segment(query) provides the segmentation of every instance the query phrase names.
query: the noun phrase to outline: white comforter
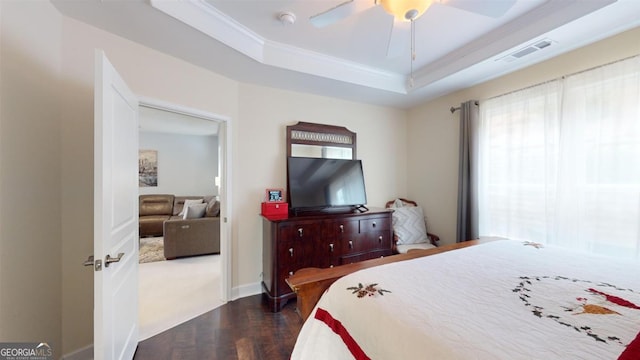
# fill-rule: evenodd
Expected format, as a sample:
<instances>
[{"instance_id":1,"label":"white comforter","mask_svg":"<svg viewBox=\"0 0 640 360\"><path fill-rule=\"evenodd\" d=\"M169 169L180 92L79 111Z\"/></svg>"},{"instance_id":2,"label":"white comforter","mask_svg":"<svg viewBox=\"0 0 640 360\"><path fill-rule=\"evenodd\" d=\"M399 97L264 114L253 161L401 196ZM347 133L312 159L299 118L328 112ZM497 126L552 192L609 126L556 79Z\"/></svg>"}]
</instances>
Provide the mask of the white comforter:
<instances>
[{"instance_id":1,"label":"white comforter","mask_svg":"<svg viewBox=\"0 0 640 360\"><path fill-rule=\"evenodd\" d=\"M323 296L301 330L291 358L308 360L317 359L483 359L542 359L546 360L559 359L640 359L640 351L631 353L640 343L640 263L574 253L548 246L538 248L519 241L503 240L412 260L395 263L359 271L336 281Z\"/></svg>"}]
</instances>

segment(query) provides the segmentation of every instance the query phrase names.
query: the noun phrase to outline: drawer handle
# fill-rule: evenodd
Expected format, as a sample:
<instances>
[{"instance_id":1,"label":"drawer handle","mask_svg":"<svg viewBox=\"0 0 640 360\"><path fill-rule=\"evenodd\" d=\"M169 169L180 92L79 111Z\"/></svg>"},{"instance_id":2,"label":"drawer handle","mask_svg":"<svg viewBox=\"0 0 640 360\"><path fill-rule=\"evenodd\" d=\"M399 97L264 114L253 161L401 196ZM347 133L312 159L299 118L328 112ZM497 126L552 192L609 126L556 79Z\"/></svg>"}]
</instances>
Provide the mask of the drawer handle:
<instances>
[{"instance_id":1,"label":"drawer handle","mask_svg":"<svg viewBox=\"0 0 640 360\"><path fill-rule=\"evenodd\" d=\"M295 273L292 271L290 271L289 274L291 276Z\"/></svg>"},{"instance_id":2,"label":"drawer handle","mask_svg":"<svg viewBox=\"0 0 640 360\"><path fill-rule=\"evenodd\" d=\"M383 239L383 236L379 236L378 241L379 239L379 243L381 243Z\"/></svg>"},{"instance_id":3,"label":"drawer handle","mask_svg":"<svg viewBox=\"0 0 640 360\"><path fill-rule=\"evenodd\" d=\"M376 223L375 220L372 224L372 227L375 228L376 227Z\"/></svg>"},{"instance_id":4,"label":"drawer handle","mask_svg":"<svg viewBox=\"0 0 640 360\"><path fill-rule=\"evenodd\" d=\"M330 268L333 268L335 266L332 264L331 263Z\"/></svg>"},{"instance_id":5,"label":"drawer handle","mask_svg":"<svg viewBox=\"0 0 640 360\"><path fill-rule=\"evenodd\" d=\"M303 235L303 228L298 228L299 237L302 237Z\"/></svg>"},{"instance_id":6,"label":"drawer handle","mask_svg":"<svg viewBox=\"0 0 640 360\"><path fill-rule=\"evenodd\" d=\"M353 241L349 241L349 246L352 250L353 248Z\"/></svg>"},{"instance_id":7,"label":"drawer handle","mask_svg":"<svg viewBox=\"0 0 640 360\"><path fill-rule=\"evenodd\" d=\"M290 256L293 257L294 249L293 248L289 248Z\"/></svg>"},{"instance_id":8,"label":"drawer handle","mask_svg":"<svg viewBox=\"0 0 640 360\"><path fill-rule=\"evenodd\" d=\"M341 233L344 233L344 225L342 224L339 226L340 228Z\"/></svg>"},{"instance_id":9,"label":"drawer handle","mask_svg":"<svg viewBox=\"0 0 640 360\"><path fill-rule=\"evenodd\" d=\"M331 253L332 252L334 251L334 244L332 243L330 244L329 245Z\"/></svg>"}]
</instances>

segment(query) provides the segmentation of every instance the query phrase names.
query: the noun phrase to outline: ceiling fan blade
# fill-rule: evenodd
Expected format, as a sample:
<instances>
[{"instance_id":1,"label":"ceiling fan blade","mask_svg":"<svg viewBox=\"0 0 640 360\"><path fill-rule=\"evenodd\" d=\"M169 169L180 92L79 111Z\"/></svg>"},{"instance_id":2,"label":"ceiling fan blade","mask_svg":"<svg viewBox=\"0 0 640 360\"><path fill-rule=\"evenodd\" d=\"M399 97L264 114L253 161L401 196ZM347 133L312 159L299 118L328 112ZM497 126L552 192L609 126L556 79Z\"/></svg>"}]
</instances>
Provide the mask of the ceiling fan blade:
<instances>
[{"instance_id":1,"label":"ceiling fan blade","mask_svg":"<svg viewBox=\"0 0 640 360\"><path fill-rule=\"evenodd\" d=\"M387 57L390 58L398 57L408 50L410 46L411 27L411 23L407 21L401 21L394 18L391 29L387 51Z\"/></svg>"},{"instance_id":2,"label":"ceiling fan blade","mask_svg":"<svg viewBox=\"0 0 640 360\"><path fill-rule=\"evenodd\" d=\"M375 6L374 1L361 1L349 0L321 13L311 16L309 21L316 27L324 27L330 25L350 16L361 12Z\"/></svg>"},{"instance_id":3,"label":"ceiling fan blade","mask_svg":"<svg viewBox=\"0 0 640 360\"><path fill-rule=\"evenodd\" d=\"M441 4L482 15L494 18L500 17L503 15L515 4L516 0L488 0L484 1L474 0L443 0Z\"/></svg>"}]
</instances>

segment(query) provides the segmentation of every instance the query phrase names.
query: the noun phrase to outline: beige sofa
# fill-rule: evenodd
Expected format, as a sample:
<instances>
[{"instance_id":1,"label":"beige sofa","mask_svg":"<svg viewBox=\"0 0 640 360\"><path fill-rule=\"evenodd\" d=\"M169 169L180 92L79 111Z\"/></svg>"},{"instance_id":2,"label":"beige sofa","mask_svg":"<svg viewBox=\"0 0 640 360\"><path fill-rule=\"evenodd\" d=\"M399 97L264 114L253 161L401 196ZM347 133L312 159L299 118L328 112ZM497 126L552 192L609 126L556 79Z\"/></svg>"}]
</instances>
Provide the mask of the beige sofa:
<instances>
[{"instance_id":1,"label":"beige sofa","mask_svg":"<svg viewBox=\"0 0 640 360\"><path fill-rule=\"evenodd\" d=\"M139 226L140 236L164 236L164 254L166 259L172 259L180 257L220 253L220 231L219 202L212 196L176 196L168 194L156 194L152 195L140 195L139 202ZM187 199L203 199L206 208L202 217L183 219L182 210Z\"/></svg>"}]
</instances>

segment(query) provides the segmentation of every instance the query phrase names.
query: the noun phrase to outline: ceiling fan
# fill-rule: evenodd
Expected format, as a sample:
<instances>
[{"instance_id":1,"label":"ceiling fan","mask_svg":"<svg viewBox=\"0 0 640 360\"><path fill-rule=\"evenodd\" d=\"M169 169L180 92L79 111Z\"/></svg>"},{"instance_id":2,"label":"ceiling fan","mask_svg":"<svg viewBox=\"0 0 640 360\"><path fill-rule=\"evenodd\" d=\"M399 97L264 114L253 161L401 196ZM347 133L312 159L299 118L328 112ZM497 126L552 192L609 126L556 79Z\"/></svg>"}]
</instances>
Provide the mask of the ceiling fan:
<instances>
[{"instance_id":1,"label":"ceiling fan","mask_svg":"<svg viewBox=\"0 0 640 360\"><path fill-rule=\"evenodd\" d=\"M393 16L393 22L390 33L387 50L387 57L394 57L400 55L405 48L409 37L407 33L412 26L413 22L427 11L430 6L435 3L453 7L485 16L497 18L505 14L514 4L517 0L372 0L364 1L348 0L330 9L310 17L310 22L317 27L323 27L328 26L348 17L352 16L379 5L388 13Z\"/></svg>"}]
</instances>

